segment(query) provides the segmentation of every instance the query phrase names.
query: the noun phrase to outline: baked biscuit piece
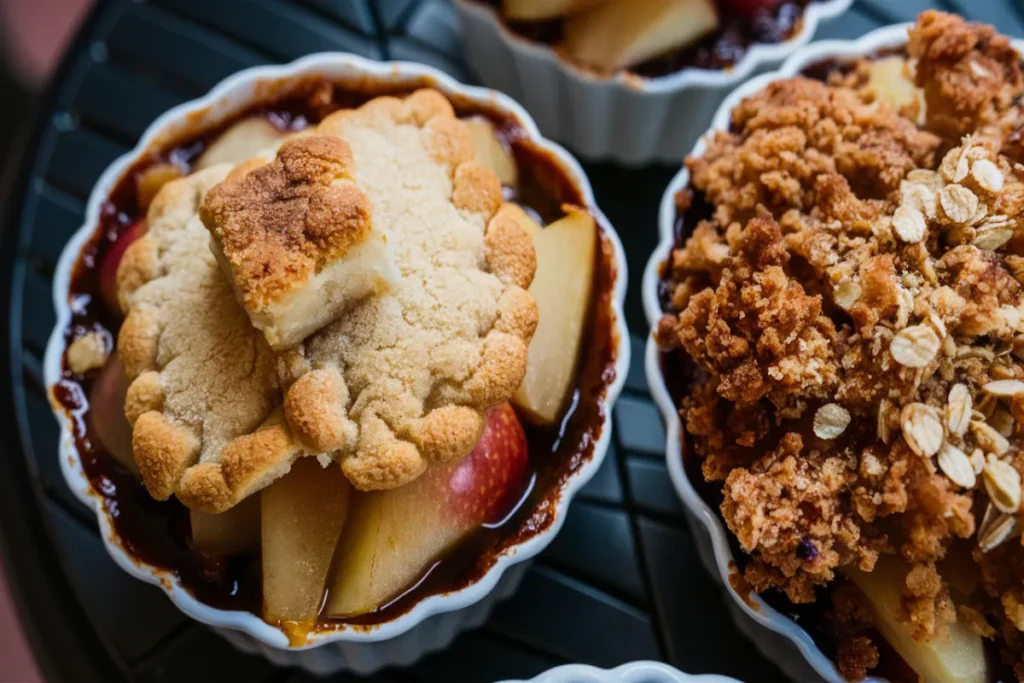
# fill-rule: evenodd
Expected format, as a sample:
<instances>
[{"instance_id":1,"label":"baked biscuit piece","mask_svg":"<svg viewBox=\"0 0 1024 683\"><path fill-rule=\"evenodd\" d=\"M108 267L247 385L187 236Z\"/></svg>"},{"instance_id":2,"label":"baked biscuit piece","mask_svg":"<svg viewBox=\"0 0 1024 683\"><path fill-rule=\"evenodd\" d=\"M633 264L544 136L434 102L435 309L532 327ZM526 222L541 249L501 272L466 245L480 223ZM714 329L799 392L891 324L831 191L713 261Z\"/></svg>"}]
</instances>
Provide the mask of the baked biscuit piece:
<instances>
[{"instance_id":1,"label":"baked biscuit piece","mask_svg":"<svg viewBox=\"0 0 1024 683\"><path fill-rule=\"evenodd\" d=\"M189 507L212 512L222 511L285 472L298 451L280 416L280 394L273 353L239 306L210 249L210 237L196 213L205 193L229 174L230 165L218 165L164 185L147 211L147 233L127 249L117 274L119 299L127 315L119 334L118 349L129 384L125 405L126 416L133 427L133 453L147 488L155 499L165 499L174 493Z\"/></svg>"},{"instance_id":2,"label":"baked biscuit piece","mask_svg":"<svg viewBox=\"0 0 1024 683\"><path fill-rule=\"evenodd\" d=\"M478 440L488 408L511 397L525 375L528 343L537 325L537 306L526 290L537 266L531 238L505 213L495 216L502 202L501 184L493 173L474 163L470 131L454 115L450 102L434 90L421 90L403 100L381 96L358 109L335 112L319 125L318 134L340 136L352 150L352 177L373 205L375 227L387 233L402 277L389 291L366 298L328 326L282 356L283 381L294 380L285 396L285 417L308 452L336 454L348 479L360 490L395 488L420 476L430 464L466 456Z\"/></svg>"},{"instance_id":3,"label":"baked biscuit piece","mask_svg":"<svg viewBox=\"0 0 1024 683\"><path fill-rule=\"evenodd\" d=\"M370 203L364 192L351 181L352 153L345 141L333 136L311 135L287 141L264 166L265 153L241 163L226 181L213 188L200 207L200 216L213 237L213 249L254 326L262 331L273 349L291 347L338 316L356 300L391 286L399 276L384 233L372 228Z\"/></svg>"}]
</instances>

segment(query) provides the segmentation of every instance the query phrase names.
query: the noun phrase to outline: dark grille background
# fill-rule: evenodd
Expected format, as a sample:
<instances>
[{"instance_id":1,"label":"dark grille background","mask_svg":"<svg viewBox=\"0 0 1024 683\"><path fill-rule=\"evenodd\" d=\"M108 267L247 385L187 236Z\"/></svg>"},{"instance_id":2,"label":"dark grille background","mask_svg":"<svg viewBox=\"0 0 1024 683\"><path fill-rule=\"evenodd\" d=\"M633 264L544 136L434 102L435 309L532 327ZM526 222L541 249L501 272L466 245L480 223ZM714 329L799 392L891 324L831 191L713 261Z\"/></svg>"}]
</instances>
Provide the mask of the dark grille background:
<instances>
[{"instance_id":1,"label":"dark grille background","mask_svg":"<svg viewBox=\"0 0 1024 683\"><path fill-rule=\"evenodd\" d=\"M7 196L0 260L0 298L8 308L9 334L0 340L0 382L10 389L0 396L0 415L12 416L0 445L0 522L7 566L29 635L48 677L55 682L204 682L297 683L308 680L303 673L272 668L260 659L241 655L203 626L186 620L158 590L129 578L105 554L93 519L66 488L57 463L57 431L41 380L40 359L54 320L50 292L52 271L63 244L81 224L87 193L105 166L132 146L149 122L171 105L199 96L230 73L253 65L288 61L314 51L343 50L374 58L422 61L469 82L472 78L461 59L454 13L443 0L106 0L95 7L31 124L17 137L4 176ZM626 310L633 336L633 365L616 412L614 445L601 471L575 502L560 536L532 567L516 597L499 607L484 628L461 636L451 648L408 669L387 671L369 680L398 683L441 681L479 682L531 677L559 663L582 662L606 667L637 659L663 659L689 672L718 672L748 681L779 680L779 671L755 654L730 623L717 588L703 571L663 463L663 430L643 377L643 339L647 332L640 304L639 277L656 238L656 206L675 168L661 165L630 171L607 163L586 165L600 204L624 238L632 279ZM819 31L819 37L853 37L884 24L910 20L916 12L934 5L926 0L858 0L850 12ZM1024 16L1008 1L941 0L937 6L996 24L1003 32L1024 35Z\"/></svg>"}]
</instances>

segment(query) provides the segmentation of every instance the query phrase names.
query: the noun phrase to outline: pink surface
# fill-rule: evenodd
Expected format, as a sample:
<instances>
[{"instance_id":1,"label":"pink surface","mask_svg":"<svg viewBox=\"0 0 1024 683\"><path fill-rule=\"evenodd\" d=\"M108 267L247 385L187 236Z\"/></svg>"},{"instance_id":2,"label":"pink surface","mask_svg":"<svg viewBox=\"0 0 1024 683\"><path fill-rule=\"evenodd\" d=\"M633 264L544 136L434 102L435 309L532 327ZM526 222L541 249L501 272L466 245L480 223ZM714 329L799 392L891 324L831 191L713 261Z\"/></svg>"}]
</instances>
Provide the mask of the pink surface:
<instances>
[{"instance_id":1,"label":"pink surface","mask_svg":"<svg viewBox=\"0 0 1024 683\"><path fill-rule=\"evenodd\" d=\"M43 680L29 652L29 648L14 614L14 607L7 589L2 570L0 565L0 683L42 683Z\"/></svg>"},{"instance_id":2,"label":"pink surface","mask_svg":"<svg viewBox=\"0 0 1024 683\"><path fill-rule=\"evenodd\" d=\"M67 43L73 36L93 0L0 0L0 43L9 49L17 68L30 86L40 87L53 71ZM0 563L0 683L44 683L17 620Z\"/></svg>"}]
</instances>

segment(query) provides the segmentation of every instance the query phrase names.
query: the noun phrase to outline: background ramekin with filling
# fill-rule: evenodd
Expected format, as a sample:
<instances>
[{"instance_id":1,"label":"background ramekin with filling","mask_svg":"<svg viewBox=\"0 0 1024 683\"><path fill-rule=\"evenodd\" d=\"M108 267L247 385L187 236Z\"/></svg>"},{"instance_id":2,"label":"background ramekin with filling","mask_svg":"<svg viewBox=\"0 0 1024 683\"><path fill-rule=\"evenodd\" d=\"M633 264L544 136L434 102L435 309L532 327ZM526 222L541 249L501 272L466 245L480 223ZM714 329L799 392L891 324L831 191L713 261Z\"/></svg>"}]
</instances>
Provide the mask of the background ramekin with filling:
<instances>
[{"instance_id":1,"label":"background ramekin with filling","mask_svg":"<svg viewBox=\"0 0 1024 683\"><path fill-rule=\"evenodd\" d=\"M114 162L102 175L89 198L85 223L64 248L54 279L54 302L58 319L47 348L44 373L61 430L59 461L69 487L96 515L107 550L116 563L136 578L160 586L183 613L212 627L241 650L261 653L278 665L301 667L319 674L350 669L364 674L386 666L408 665L423 655L447 646L459 631L482 624L495 604L513 593L531 558L547 546L563 524L571 497L596 473L609 445L612 407L629 365L629 347L622 307L626 283L626 260L618 237L596 204L590 185L578 163L560 147L543 139L527 113L508 97L488 89L463 86L436 70L412 63L380 63L345 54L310 55L288 65L252 68L228 78L204 97L169 110L149 127L134 150ZM134 220L115 211L125 191L133 191L141 171L175 154L188 156L228 124L246 114L272 110L269 104L307 93L313 83L332 82L340 93L353 92L363 99L378 94L410 92L419 87L435 87L449 97L460 115L485 116L498 127L507 126L506 141L515 155L544 161L543 169L562 190L552 198L580 205L595 218L599 231L590 317L605 329L606 344L594 356L582 358L575 391L587 393L576 405L590 406L581 412L571 407L561 428L577 438L572 447L553 451L555 462L543 473L515 515L501 527L500 538L455 581L417 594L364 623L341 623L313 630L298 641L249 610L207 604L174 566L146 552L128 537L123 521L139 510L120 509L116 486L130 474L111 465L113 458L89 442L87 391L66 368L66 350L89 302L73 295L77 277L116 243L117 233L129 230Z\"/></svg>"},{"instance_id":2,"label":"background ramekin with filling","mask_svg":"<svg viewBox=\"0 0 1024 683\"><path fill-rule=\"evenodd\" d=\"M642 77L627 70L606 76L592 73L565 60L549 45L519 36L506 25L491 4L477 0L458 0L454 3L459 15L467 62L484 84L510 94L528 110L544 134L572 148L574 152L588 159L608 159L633 165L659 161L678 163L707 128L708 121L730 91L749 77L774 66L811 40L820 23L838 16L851 6L853 0L814 0L805 7L792 35L781 43L748 45L738 62L723 68L698 68L689 66L654 77Z\"/></svg>"}]
</instances>

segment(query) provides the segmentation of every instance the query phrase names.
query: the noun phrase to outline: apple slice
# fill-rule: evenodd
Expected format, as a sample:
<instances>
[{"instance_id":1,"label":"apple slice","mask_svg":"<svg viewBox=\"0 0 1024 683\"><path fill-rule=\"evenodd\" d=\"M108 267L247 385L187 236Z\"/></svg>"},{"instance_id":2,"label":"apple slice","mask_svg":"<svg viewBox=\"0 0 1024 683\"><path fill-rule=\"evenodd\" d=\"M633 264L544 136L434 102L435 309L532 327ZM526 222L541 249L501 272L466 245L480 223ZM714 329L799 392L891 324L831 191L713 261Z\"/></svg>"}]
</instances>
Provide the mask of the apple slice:
<instances>
[{"instance_id":1,"label":"apple slice","mask_svg":"<svg viewBox=\"0 0 1024 683\"><path fill-rule=\"evenodd\" d=\"M517 21L543 21L560 17L606 0L503 0L502 5L502 13L508 20Z\"/></svg>"},{"instance_id":2,"label":"apple slice","mask_svg":"<svg viewBox=\"0 0 1024 683\"><path fill-rule=\"evenodd\" d=\"M278 623L287 621L306 622L316 617L321 606L328 573L339 535L346 521L351 487L337 463L322 467L316 458L306 457L295 461L290 472L260 492L264 615L268 621Z\"/></svg>"},{"instance_id":3,"label":"apple slice","mask_svg":"<svg viewBox=\"0 0 1024 683\"><path fill-rule=\"evenodd\" d=\"M907 624L900 620L901 595L909 568L901 560L892 556L881 557L871 573L852 569L846 573L866 596L874 609L877 628L895 650L922 679L931 683L984 683L988 680L982 638L960 623L952 624L946 637L920 642L914 639Z\"/></svg>"},{"instance_id":4,"label":"apple slice","mask_svg":"<svg viewBox=\"0 0 1024 683\"><path fill-rule=\"evenodd\" d=\"M284 138L288 134L278 129L261 115L242 119L228 128L215 139L200 156L196 163L196 169L201 170L220 163L229 163L234 164L254 156L263 149L270 147Z\"/></svg>"},{"instance_id":5,"label":"apple slice","mask_svg":"<svg viewBox=\"0 0 1024 683\"><path fill-rule=\"evenodd\" d=\"M871 62L868 85L875 93L879 100L887 103L897 110L917 102L919 106L919 121L923 121L925 106L924 94L922 90L916 87L907 73L907 61L901 56L890 56L876 59Z\"/></svg>"},{"instance_id":6,"label":"apple slice","mask_svg":"<svg viewBox=\"0 0 1024 683\"><path fill-rule=\"evenodd\" d=\"M244 500L232 508L220 514L208 514L190 510L193 545L199 552L209 556L218 557L250 554L259 548L261 531L260 520L260 497L259 493Z\"/></svg>"},{"instance_id":7,"label":"apple slice","mask_svg":"<svg viewBox=\"0 0 1024 683\"><path fill-rule=\"evenodd\" d=\"M511 152L499 138L496 130L490 121L482 117L471 117L464 120L472 135L475 157L477 163L491 170L497 175L503 186L516 187L518 182L518 169L514 158Z\"/></svg>"},{"instance_id":8,"label":"apple slice","mask_svg":"<svg viewBox=\"0 0 1024 683\"><path fill-rule=\"evenodd\" d=\"M136 176L136 192L137 202L141 211L145 213L152 201L163 186L170 181L183 177L183 173L176 165L166 162L161 162L148 167Z\"/></svg>"},{"instance_id":9,"label":"apple slice","mask_svg":"<svg viewBox=\"0 0 1024 683\"><path fill-rule=\"evenodd\" d=\"M141 218L125 230L108 249L101 264L99 276L99 287L101 298L110 311L117 314L122 314L117 294L117 273L118 267L127 248L137 239L145 233L145 221Z\"/></svg>"},{"instance_id":10,"label":"apple slice","mask_svg":"<svg viewBox=\"0 0 1024 683\"><path fill-rule=\"evenodd\" d=\"M718 14L713 0L651 0L643 2L606 2L568 17L564 24L564 45L569 55L582 64L607 72L613 72L693 43L718 27Z\"/></svg>"},{"instance_id":11,"label":"apple slice","mask_svg":"<svg viewBox=\"0 0 1024 683\"><path fill-rule=\"evenodd\" d=\"M88 419L91 430L103 448L132 473L139 474L132 452L132 428L124 413L124 406L128 383L115 350L110 355L97 376L90 391Z\"/></svg>"},{"instance_id":12,"label":"apple slice","mask_svg":"<svg viewBox=\"0 0 1024 683\"><path fill-rule=\"evenodd\" d=\"M526 375L512 402L540 424L551 424L557 419L572 389L591 296L597 240L597 228L593 217L582 210L574 209L567 216L537 232L534 238L537 263L536 273L529 290L538 305L539 323L530 345Z\"/></svg>"},{"instance_id":13,"label":"apple slice","mask_svg":"<svg viewBox=\"0 0 1024 683\"><path fill-rule=\"evenodd\" d=\"M434 466L425 474L411 483L389 491L357 493L353 500L351 519L340 543L327 599L327 612L334 617L351 617L376 611L416 583L451 548L486 522L497 521L509 512L522 494L528 471L528 450L524 431L513 408L506 403L491 409L482 436L473 451L460 462Z\"/></svg>"}]
</instances>

